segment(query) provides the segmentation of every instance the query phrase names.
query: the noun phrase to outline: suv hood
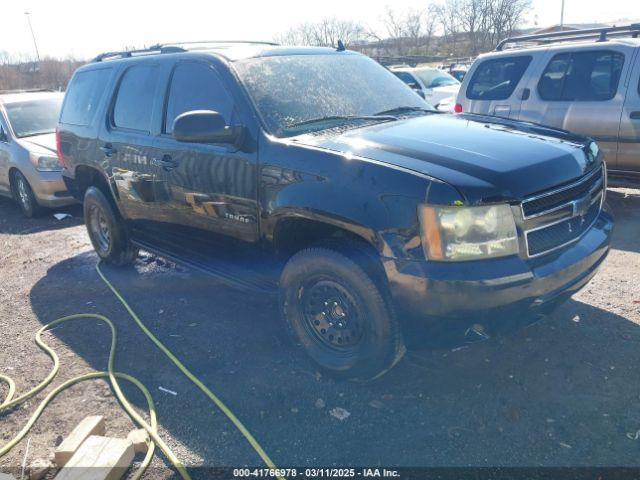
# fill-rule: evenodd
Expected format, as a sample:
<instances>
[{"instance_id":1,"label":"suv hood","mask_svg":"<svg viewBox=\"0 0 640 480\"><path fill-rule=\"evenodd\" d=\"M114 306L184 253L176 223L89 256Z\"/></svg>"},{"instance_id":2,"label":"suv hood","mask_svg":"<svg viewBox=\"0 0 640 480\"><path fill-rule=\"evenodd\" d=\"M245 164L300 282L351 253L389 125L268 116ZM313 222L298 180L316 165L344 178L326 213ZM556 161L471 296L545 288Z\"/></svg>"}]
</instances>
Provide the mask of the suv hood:
<instances>
[{"instance_id":1,"label":"suv hood","mask_svg":"<svg viewBox=\"0 0 640 480\"><path fill-rule=\"evenodd\" d=\"M574 180L601 164L602 156L592 151L590 139L563 131L533 124L477 115L456 115L436 113L349 130L345 133L326 131L292 138L295 143L313 146L382 162L416 171L446 182L454 187L471 203L518 201L528 196Z\"/></svg>"},{"instance_id":2,"label":"suv hood","mask_svg":"<svg viewBox=\"0 0 640 480\"><path fill-rule=\"evenodd\" d=\"M21 144L28 150L35 153L56 153L56 149L55 133L38 135L26 137L19 139L20 144Z\"/></svg>"}]
</instances>

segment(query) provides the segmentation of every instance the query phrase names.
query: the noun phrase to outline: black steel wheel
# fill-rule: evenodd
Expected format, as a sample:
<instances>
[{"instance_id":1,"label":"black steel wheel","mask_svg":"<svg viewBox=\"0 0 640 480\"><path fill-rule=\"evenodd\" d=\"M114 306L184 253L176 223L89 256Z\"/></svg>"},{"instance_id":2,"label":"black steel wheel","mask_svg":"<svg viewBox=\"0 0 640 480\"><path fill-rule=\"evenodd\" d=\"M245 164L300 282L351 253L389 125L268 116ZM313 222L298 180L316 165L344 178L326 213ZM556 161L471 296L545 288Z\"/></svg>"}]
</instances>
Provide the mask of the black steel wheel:
<instances>
[{"instance_id":1,"label":"black steel wheel","mask_svg":"<svg viewBox=\"0 0 640 480\"><path fill-rule=\"evenodd\" d=\"M357 346L362 338L363 331L362 320L362 313L358 307L357 302L347 289L339 283L329 278L317 278L309 281L300 291L303 311L306 326L310 334L320 343L330 348L346 351Z\"/></svg>"},{"instance_id":2,"label":"black steel wheel","mask_svg":"<svg viewBox=\"0 0 640 480\"><path fill-rule=\"evenodd\" d=\"M402 357L405 350L397 320L384 284L374 279L358 262L364 256L340 251L333 245L305 249L292 257L287 263L282 274L280 284L280 297L282 312L288 328L294 339L319 366L325 372L341 378L364 381L379 377L395 365Z\"/></svg>"},{"instance_id":3,"label":"black steel wheel","mask_svg":"<svg viewBox=\"0 0 640 480\"><path fill-rule=\"evenodd\" d=\"M138 249L131 244L125 224L117 211L101 190L96 187L88 187L84 197L84 214L87 231L93 246L99 257L105 261L115 265L125 265L133 262L138 254Z\"/></svg>"}]
</instances>

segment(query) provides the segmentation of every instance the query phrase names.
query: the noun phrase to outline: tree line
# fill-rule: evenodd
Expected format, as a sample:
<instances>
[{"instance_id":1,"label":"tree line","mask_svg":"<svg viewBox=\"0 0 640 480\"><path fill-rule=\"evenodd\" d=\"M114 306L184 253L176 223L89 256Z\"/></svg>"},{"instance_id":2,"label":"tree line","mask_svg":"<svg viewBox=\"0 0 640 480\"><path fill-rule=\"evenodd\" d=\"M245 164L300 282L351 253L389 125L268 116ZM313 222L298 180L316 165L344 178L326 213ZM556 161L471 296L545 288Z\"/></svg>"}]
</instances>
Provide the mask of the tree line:
<instances>
[{"instance_id":1,"label":"tree line","mask_svg":"<svg viewBox=\"0 0 640 480\"><path fill-rule=\"evenodd\" d=\"M0 51L0 91L41 89L56 90L64 90L74 71L85 62L74 58L60 59L46 57L36 62L32 58L22 55L13 56L4 51Z\"/></svg>"},{"instance_id":2,"label":"tree line","mask_svg":"<svg viewBox=\"0 0 640 480\"><path fill-rule=\"evenodd\" d=\"M531 9L531 0L444 0L440 2L427 4L423 9L412 9L401 12L388 7L381 20L382 30L378 31L356 21L347 21L334 17L326 18L316 22L309 22L298 25L278 36L276 42L287 45L336 46L338 38L351 48L369 54L402 56L409 55L472 56L493 49L500 41L514 34L524 23L526 15Z\"/></svg>"}]
</instances>

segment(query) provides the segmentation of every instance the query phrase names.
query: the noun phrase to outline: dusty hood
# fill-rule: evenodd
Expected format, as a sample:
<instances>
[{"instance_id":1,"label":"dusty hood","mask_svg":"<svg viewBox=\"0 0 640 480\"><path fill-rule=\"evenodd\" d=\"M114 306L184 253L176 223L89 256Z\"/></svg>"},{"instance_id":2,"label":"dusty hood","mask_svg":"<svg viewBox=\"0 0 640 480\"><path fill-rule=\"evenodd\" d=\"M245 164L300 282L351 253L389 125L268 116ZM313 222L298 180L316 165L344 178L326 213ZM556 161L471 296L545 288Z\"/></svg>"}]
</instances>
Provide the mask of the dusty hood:
<instances>
[{"instance_id":1,"label":"dusty hood","mask_svg":"<svg viewBox=\"0 0 640 480\"><path fill-rule=\"evenodd\" d=\"M56 154L56 148L55 133L50 133L52 134L47 134L25 137L19 140L22 145L30 151L37 152L52 153Z\"/></svg>"},{"instance_id":2,"label":"dusty hood","mask_svg":"<svg viewBox=\"0 0 640 480\"><path fill-rule=\"evenodd\" d=\"M526 123L475 115L456 115L435 113L403 120L387 122L368 127L353 129L341 134L328 132L297 137L294 142L360 156L403 167L440 179L454 186L471 203L517 200L576 179L603 162L600 154L593 155L590 140L567 132Z\"/></svg>"}]
</instances>

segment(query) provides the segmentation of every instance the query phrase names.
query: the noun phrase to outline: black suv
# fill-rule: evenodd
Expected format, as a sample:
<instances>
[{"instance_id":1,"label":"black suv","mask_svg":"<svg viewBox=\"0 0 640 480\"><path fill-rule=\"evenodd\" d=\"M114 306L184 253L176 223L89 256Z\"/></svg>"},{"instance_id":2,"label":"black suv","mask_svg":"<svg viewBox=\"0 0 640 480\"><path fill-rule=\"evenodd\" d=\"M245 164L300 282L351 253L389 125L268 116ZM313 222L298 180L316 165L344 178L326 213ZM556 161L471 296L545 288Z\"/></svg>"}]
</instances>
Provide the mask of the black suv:
<instances>
[{"instance_id":1,"label":"black suv","mask_svg":"<svg viewBox=\"0 0 640 480\"><path fill-rule=\"evenodd\" d=\"M58 148L68 189L84 202L85 220L92 243L101 259L118 266L134 261L139 248L191 265L248 290L279 294L282 313L294 338L322 368L344 378L371 379L391 368L404 354L403 332L417 323L456 329L486 320L511 324L530 314L547 311L585 285L607 255L613 223L604 206L607 174L597 144L567 132L493 117L440 114L392 74L371 59L340 48L288 48L265 44L218 43L206 45L160 45L144 51L104 54L74 73L65 97L58 129Z\"/></svg>"}]
</instances>

